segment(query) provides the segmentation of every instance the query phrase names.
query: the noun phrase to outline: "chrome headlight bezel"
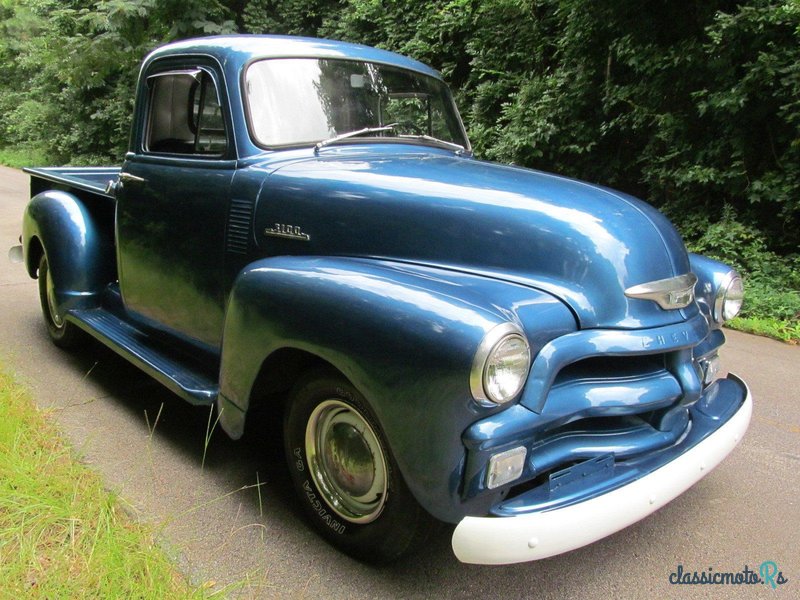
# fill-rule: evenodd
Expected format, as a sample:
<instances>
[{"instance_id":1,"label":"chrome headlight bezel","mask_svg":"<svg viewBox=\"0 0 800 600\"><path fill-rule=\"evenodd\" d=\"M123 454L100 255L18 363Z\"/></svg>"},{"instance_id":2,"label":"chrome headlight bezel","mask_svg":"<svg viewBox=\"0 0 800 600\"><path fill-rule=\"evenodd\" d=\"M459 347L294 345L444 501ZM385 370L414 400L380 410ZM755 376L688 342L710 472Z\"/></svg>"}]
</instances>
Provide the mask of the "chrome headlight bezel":
<instances>
[{"instance_id":1,"label":"chrome headlight bezel","mask_svg":"<svg viewBox=\"0 0 800 600\"><path fill-rule=\"evenodd\" d=\"M743 281L739 274L735 271L729 271L721 281L716 293L713 310L713 318L720 325L735 317L740 311L743 303L744 293Z\"/></svg>"},{"instance_id":2,"label":"chrome headlight bezel","mask_svg":"<svg viewBox=\"0 0 800 600\"><path fill-rule=\"evenodd\" d=\"M522 330L516 324L508 322L498 325L489 331L484 337L477 349L473 361L470 376L470 387L473 397L477 402L493 406L504 404L518 396L525 384L531 364L530 346ZM521 344L521 353L524 357L524 367L518 369L517 381L512 390L500 396L495 390L496 386L491 384L489 380L491 376L490 368L494 360L502 349L508 344Z\"/></svg>"}]
</instances>

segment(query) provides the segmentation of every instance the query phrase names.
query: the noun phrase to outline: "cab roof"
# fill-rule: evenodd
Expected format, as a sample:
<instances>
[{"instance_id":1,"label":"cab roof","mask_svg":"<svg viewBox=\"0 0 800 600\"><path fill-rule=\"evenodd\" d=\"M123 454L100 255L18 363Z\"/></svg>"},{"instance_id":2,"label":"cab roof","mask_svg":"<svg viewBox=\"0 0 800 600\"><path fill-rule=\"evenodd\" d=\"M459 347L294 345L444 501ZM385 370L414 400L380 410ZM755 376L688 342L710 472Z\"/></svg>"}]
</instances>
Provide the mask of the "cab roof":
<instances>
[{"instance_id":1,"label":"cab roof","mask_svg":"<svg viewBox=\"0 0 800 600\"><path fill-rule=\"evenodd\" d=\"M359 60L389 65L412 70L441 79L440 73L420 62L395 53L367 46L345 42L321 39L278 35L229 35L195 38L171 43L154 50L145 60L144 67L156 59L178 55L199 55L210 56L229 69L233 67L238 71L254 60L273 58L321 58Z\"/></svg>"}]
</instances>

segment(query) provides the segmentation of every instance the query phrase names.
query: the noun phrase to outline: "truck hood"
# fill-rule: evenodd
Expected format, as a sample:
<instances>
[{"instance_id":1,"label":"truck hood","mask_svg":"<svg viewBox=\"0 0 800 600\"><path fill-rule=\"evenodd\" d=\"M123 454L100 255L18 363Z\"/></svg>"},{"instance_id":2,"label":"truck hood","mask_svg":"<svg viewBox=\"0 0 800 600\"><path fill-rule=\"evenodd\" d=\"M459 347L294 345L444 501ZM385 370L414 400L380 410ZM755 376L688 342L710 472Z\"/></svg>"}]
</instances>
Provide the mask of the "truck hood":
<instances>
[{"instance_id":1,"label":"truck hood","mask_svg":"<svg viewBox=\"0 0 800 600\"><path fill-rule=\"evenodd\" d=\"M624 291L632 286L689 273L689 260L680 236L666 218L644 202L613 190L541 172L429 152L387 156L363 146L325 150L318 158L287 163L274 170L262 188L255 223L259 245L270 253L359 256L409 261L478 273L547 291L563 300L574 311L581 327L634 328L674 323L686 318L681 310L664 310L651 300L626 298ZM263 236L264 230L282 225L296 227L310 238L305 243Z\"/></svg>"}]
</instances>

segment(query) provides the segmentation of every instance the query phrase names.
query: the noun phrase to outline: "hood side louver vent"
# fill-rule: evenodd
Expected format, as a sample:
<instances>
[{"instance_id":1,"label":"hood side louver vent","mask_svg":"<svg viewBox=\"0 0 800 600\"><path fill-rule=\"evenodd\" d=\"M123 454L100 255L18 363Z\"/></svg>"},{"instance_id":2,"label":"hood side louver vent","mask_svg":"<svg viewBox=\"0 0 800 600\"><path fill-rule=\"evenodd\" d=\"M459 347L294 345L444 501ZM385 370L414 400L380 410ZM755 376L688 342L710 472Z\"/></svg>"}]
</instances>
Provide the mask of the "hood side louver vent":
<instances>
[{"instance_id":1,"label":"hood side louver vent","mask_svg":"<svg viewBox=\"0 0 800 600\"><path fill-rule=\"evenodd\" d=\"M250 200L232 199L230 205L228 219L226 238L226 249L228 253L237 254L247 254L250 247L250 239L253 220L253 212L254 202Z\"/></svg>"}]
</instances>

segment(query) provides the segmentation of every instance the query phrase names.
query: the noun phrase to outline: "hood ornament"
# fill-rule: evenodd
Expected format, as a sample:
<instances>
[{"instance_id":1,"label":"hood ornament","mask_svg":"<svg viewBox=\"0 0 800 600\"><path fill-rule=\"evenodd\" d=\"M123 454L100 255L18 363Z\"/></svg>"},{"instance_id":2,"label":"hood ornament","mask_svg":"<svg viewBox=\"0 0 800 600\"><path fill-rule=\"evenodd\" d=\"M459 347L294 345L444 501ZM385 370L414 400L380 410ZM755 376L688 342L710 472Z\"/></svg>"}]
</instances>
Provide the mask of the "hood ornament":
<instances>
[{"instance_id":1,"label":"hood ornament","mask_svg":"<svg viewBox=\"0 0 800 600\"><path fill-rule=\"evenodd\" d=\"M625 290L625 297L651 300L657 303L661 308L668 310L684 308L694 301L694 288L698 280L696 274L688 273L676 277L654 281L634 286Z\"/></svg>"}]
</instances>

